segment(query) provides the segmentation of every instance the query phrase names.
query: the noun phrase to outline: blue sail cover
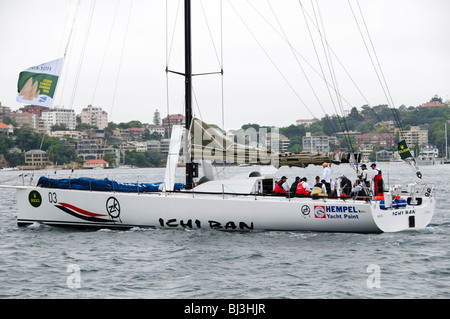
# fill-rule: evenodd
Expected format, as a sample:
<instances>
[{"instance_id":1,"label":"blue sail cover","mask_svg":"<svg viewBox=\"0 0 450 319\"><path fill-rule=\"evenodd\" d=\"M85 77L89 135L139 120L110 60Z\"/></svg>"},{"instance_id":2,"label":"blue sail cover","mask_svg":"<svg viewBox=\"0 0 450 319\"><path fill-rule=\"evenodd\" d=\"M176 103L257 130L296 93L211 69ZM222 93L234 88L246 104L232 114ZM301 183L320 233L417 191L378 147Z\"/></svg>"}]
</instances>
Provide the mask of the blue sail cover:
<instances>
[{"instance_id":1,"label":"blue sail cover","mask_svg":"<svg viewBox=\"0 0 450 319\"><path fill-rule=\"evenodd\" d=\"M46 188L74 189L81 190L104 191L127 192L156 192L161 190L163 184L162 182L154 183L125 183L109 180L108 178L102 179L95 179L84 177L72 179L54 179L43 176L38 181L37 185ZM177 191L185 188L185 185L180 183L175 183L174 190Z\"/></svg>"}]
</instances>

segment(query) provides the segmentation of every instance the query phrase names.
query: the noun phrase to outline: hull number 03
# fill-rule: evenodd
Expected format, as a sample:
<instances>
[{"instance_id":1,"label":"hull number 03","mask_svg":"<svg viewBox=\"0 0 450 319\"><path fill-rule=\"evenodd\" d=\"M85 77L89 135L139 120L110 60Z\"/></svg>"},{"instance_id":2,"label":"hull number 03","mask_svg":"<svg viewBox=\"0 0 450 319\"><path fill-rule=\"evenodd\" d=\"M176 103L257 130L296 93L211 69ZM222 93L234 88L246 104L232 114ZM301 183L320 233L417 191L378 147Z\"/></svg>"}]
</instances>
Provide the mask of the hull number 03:
<instances>
[{"instance_id":1,"label":"hull number 03","mask_svg":"<svg viewBox=\"0 0 450 319\"><path fill-rule=\"evenodd\" d=\"M57 203L57 196L55 192L49 192L48 194L48 198L50 203Z\"/></svg>"}]
</instances>

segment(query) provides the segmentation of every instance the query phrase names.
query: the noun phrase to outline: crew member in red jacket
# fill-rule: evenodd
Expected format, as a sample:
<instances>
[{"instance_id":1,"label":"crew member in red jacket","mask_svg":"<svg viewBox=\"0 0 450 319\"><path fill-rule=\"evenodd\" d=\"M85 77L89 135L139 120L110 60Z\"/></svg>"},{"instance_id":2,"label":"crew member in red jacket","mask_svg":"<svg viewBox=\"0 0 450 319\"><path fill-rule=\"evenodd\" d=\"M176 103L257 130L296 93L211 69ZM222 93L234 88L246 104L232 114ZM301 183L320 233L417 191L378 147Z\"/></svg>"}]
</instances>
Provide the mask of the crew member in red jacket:
<instances>
[{"instance_id":1,"label":"crew member in red jacket","mask_svg":"<svg viewBox=\"0 0 450 319\"><path fill-rule=\"evenodd\" d=\"M384 185L382 177L382 173L380 169L376 168L376 164L374 162L372 165L371 163L372 173L372 182L375 196L383 196L384 186Z\"/></svg>"},{"instance_id":2,"label":"crew member in red jacket","mask_svg":"<svg viewBox=\"0 0 450 319\"><path fill-rule=\"evenodd\" d=\"M307 178L305 177L303 177L301 181L298 185L297 187L296 194L301 197L308 196L309 196L311 191L310 187L307 182Z\"/></svg>"},{"instance_id":3,"label":"crew member in red jacket","mask_svg":"<svg viewBox=\"0 0 450 319\"><path fill-rule=\"evenodd\" d=\"M289 188L287 184L287 178L286 176L282 176L281 180L275 184L275 186L274 190L275 194L286 194L289 190Z\"/></svg>"}]
</instances>

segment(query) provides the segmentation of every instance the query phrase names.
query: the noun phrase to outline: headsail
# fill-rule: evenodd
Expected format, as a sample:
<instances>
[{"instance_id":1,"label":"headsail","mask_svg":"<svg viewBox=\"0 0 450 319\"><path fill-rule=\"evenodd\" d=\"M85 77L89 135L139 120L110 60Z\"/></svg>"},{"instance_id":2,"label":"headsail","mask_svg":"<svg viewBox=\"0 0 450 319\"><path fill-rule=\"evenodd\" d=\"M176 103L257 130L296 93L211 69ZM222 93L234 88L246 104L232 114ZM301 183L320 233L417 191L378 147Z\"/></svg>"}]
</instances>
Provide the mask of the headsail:
<instances>
[{"instance_id":1,"label":"headsail","mask_svg":"<svg viewBox=\"0 0 450 319\"><path fill-rule=\"evenodd\" d=\"M28 103L34 105L45 106L50 107L52 103L56 87L62 67L64 58L59 59L28 68L20 73L18 81L18 90L17 101L23 103Z\"/></svg>"},{"instance_id":2,"label":"headsail","mask_svg":"<svg viewBox=\"0 0 450 319\"><path fill-rule=\"evenodd\" d=\"M316 165L321 165L325 162L337 164L346 163L359 163L361 155L343 152L316 152L312 153L306 152L292 152L282 153L275 151L277 147L250 146L237 143L227 137L220 131L198 119L194 118L190 127L190 152L192 161L208 160L218 162L261 165L272 165L277 168L284 166L290 166L305 167L311 164Z\"/></svg>"}]
</instances>

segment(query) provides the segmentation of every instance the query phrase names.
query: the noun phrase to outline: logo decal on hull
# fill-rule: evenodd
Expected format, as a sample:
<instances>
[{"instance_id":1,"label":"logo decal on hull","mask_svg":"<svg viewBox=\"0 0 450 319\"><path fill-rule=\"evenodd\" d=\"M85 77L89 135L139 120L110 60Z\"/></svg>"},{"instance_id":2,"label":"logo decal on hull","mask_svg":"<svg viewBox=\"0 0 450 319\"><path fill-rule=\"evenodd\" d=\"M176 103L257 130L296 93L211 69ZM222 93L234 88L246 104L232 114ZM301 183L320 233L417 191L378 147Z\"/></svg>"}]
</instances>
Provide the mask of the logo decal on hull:
<instances>
[{"instance_id":1,"label":"logo decal on hull","mask_svg":"<svg viewBox=\"0 0 450 319\"><path fill-rule=\"evenodd\" d=\"M42 198L39 192L38 192L34 190L30 192L28 198L30 205L36 208L40 206L42 202Z\"/></svg>"},{"instance_id":2,"label":"logo decal on hull","mask_svg":"<svg viewBox=\"0 0 450 319\"><path fill-rule=\"evenodd\" d=\"M353 206L326 205L328 206L314 206L314 217L322 219L359 219L358 214L363 213L367 213L363 210L358 210Z\"/></svg>"},{"instance_id":3,"label":"logo decal on hull","mask_svg":"<svg viewBox=\"0 0 450 319\"><path fill-rule=\"evenodd\" d=\"M115 197L109 197L106 203L106 209L110 217L114 219L119 218L120 214L120 205L118 201Z\"/></svg>"},{"instance_id":4,"label":"logo decal on hull","mask_svg":"<svg viewBox=\"0 0 450 319\"><path fill-rule=\"evenodd\" d=\"M310 209L308 205L303 205L301 208L301 210L302 214L306 216L310 214Z\"/></svg>"},{"instance_id":5,"label":"logo decal on hull","mask_svg":"<svg viewBox=\"0 0 450 319\"><path fill-rule=\"evenodd\" d=\"M325 206L314 206L314 212L315 218L326 218L326 213Z\"/></svg>"},{"instance_id":6,"label":"logo decal on hull","mask_svg":"<svg viewBox=\"0 0 450 319\"><path fill-rule=\"evenodd\" d=\"M111 219L107 218L101 218L104 217L108 217L108 215L104 214L100 214L94 213L84 210L80 208L67 203L61 203L60 201L59 205L54 206L69 214L73 216L87 221L96 222L113 222Z\"/></svg>"}]
</instances>

